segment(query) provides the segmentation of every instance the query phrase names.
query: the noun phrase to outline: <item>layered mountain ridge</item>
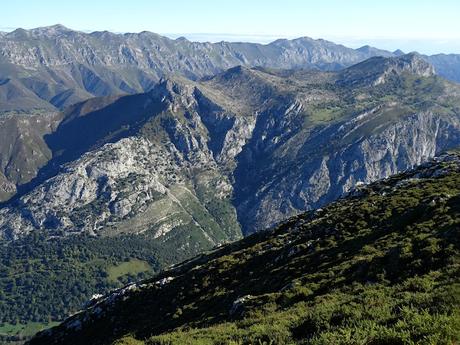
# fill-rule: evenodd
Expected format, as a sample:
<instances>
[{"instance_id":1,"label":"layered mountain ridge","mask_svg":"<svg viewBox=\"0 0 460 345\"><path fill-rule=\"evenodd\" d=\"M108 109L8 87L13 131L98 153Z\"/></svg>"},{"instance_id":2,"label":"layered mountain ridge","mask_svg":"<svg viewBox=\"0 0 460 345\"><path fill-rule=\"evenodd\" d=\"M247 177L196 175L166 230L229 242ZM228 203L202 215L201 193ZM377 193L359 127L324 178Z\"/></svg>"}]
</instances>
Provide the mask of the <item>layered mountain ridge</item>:
<instances>
[{"instance_id":1,"label":"layered mountain ridge","mask_svg":"<svg viewBox=\"0 0 460 345\"><path fill-rule=\"evenodd\" d=\"M317 208L341 196L356 184L372 182L416 165L444 150L458 145L460 130L459 109L460 87L433 75L433 67L414 53L395 58L375 58L339 72L289 71L236 67L206 80L195 82L180 78L164 79L146 94L87 101L64 112L55 130L44 137L52 158L37 171L37 178L19 188L20 193L0 211L0 228L4 238L15 238L35 230L47 230L56 235L75 233L107 235L148 231L159 237L191 225L207 235L210 228L215 239L209 241L215 245L238 237L240 223L245 234L269 227L289 216L305 210Z\"/></svg>"}]
</instances>

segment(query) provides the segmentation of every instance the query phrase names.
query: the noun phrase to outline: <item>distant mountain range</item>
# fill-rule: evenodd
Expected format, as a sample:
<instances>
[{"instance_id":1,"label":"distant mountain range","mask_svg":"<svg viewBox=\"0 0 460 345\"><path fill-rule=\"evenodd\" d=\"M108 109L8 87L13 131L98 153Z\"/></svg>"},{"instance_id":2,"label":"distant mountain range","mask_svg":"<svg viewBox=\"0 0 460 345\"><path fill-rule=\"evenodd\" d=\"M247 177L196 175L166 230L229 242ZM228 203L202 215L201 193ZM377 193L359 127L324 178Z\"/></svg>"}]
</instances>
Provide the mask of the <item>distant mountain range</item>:
<instances>
[{"instance_id":1,"label":"distant mountain range","mask_svg":"<svg viewBox=\"0 0 460 345\"><path fill-rule=\"evenodd\" d=\"M146 92L163 77L171 75L180 75L193 80L211 76L238 65L267 68L337 70L357 63L374 56L388 57L402 55L401 51L390 52L367 46L357 49L353 49L320 39L316 40L306 37L291 40L281 39L266 45L251 43L232 43L228 42L210 43L191 42L182 37L174 40L149 32L116 34L107 31L88 33L71 30L61 25L57 25L29 30L20 29L0 35L0 111L21 110L40 108L51 110L60 109L91 97ZM458 55L442 55L424 56L426 60L433 64L438 74L453 81L460 81L460 60Z\"/></svg>"}]
</instances>

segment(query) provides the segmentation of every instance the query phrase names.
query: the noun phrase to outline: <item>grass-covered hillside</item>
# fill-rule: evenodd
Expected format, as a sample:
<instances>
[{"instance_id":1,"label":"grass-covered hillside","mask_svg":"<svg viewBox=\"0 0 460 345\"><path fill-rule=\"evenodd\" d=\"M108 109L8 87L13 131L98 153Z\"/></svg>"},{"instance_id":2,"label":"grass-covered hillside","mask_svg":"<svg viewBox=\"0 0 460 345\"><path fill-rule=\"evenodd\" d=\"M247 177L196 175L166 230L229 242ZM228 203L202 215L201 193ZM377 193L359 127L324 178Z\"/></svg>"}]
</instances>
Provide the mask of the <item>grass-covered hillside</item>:
<instances>
[{"instance_id":1,"label":"grass-covered hillside","mask_svg":"<svg viewBox=\"0 0 460 345\"><path fill-rule=\"evenodd\" d=\"M458 344L460 339L460 156L453 152L416 169L356 190L350 195L322 209L292 218L272 231L261 232L163 272L154 278L131 285L93 301L87 309L75 315L62 324L36 336L29 344L140 344L160 345L188 344Z\"/></svg>"}]
</instances>

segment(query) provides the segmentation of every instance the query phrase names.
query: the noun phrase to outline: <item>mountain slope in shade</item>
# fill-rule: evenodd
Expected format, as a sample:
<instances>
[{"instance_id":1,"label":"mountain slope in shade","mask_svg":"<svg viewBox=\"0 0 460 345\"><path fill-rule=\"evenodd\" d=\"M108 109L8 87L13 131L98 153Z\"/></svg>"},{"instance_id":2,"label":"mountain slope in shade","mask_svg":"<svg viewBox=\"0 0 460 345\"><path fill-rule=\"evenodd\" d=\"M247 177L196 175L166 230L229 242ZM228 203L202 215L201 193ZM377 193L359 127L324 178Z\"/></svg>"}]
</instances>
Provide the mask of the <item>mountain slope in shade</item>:
<instances>
[{"instance_id":1,"label":"mountain slope in shade","mask_svg":"<svg viewBox=\"0 0 460 345\"><path fill-rule=\"evenodd\" d=\"M460 54L437 54L427 57L426 56L427 61L434 65L438 74L456 82L460 82Z\"/></svg>"},{"instance_id":2,"label":"mountain slope in shade","mask_svg":"<svg viewBox=\"0 0 460 345\"><path fill-rule=\"evenodd\" d=\"M0 111L36 109L62 109L70 105L95 96L106 96L120 94L130 94L148 91L162 77L173 75L180 75L193 80L208 77L238 65L288 69L298 68L305 69L337 70L362 61L373 56L399 56L401 52L393 53L367 46L355 50L320 39L316 40L306 37L290 40L281 39L266 45L251 43L232 43L228 42L210 43L191 42L185 39L173 40L150 32L115 34L107 31L86 33L71 30L61 25L29 30L18 29L0 36L0 107ZM426 57L435 67L439 74L449 79L458 81L458 59L455 55Z\"/></svg>"},{"instance_id":3,"label":"mountain slope in shade","mask_svg":"<svg viewBox=\"0 0 460 345\"><path fill-rule=\"evenodd\" d=\"M133 284L91 301L88 307L58 326L37 334L28 344L216 344L230 343L243 344L265 343L278 344L423 343L457 343L460 339L460 293L459 289L460 247L459 239L460 203L460 155L452 153L424 164L416 169L354 190L350 195L315 212L306 213L290 219L271 231L262 232L191 260L164 272L152 279Z\"/></svg>"},{"instance_id":4,"label":"mountain slope in shade","mask_svg":"<svg viewBox=\"0 0 460 345\"><path fill-rule=\"evenodd\" d=\"M18 187L19 194L0 210L0 228L4 238L16 238L36 230L48 230L51 234L83 233L109 235L127 232L136 233L147 231L160 237L175 229L194 224L205 233L209 230L214 233L210 242L217 244L239 233L236 216L245 234L266 228L298 212L316 208L334 200L357 184L368 183L414 166L442 151L460 145L460 87L433 75L433 68L416 54L395 58L375 58L338 72L262 70L236 67L205 81L193 82L184 79L164 80L146 94L93 100L78 105L61 114L61 120L55 131L44 136L52 156L29 183Z\"/></svg>"},{"instance_id":5,"label":"mountain slope in shade","mask_svg":"<svg viewBox=\"0 0 460 345\"><path fill-rule=\"evenodd\" d=\"M45 135L53 131L58 124L60 116L56 113L43 114L38 112L34 114L11 114L0 117L0 136L2 139L2 145L0 145L0 201L7 200L17 193L17 187L28 182L36 176L37 171L45 165L50 159L52 154L44 139Z\"/></svg>"}]
</instances>

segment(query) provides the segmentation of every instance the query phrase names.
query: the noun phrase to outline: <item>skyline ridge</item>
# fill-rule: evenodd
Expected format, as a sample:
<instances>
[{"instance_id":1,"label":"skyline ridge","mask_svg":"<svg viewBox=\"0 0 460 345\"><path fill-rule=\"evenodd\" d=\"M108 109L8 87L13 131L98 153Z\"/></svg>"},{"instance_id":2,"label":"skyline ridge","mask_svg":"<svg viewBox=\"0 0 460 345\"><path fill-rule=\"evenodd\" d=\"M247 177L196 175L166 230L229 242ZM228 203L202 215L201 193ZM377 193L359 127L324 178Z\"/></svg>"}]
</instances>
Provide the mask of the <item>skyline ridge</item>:
<instances>
[{"instance_id":1,"label":"skyline ridge","mask_svg":"<svg viewBox=\"0 0 460 345\"><path fill-rule=\"evenodd\" d=\"M116 32L109 30L83 30L75 29L61 23L56 23L54 24L30 28L18 27L5 32L0 26L0 32L6 35L10 34L18 30L32 31L36 30L45 29L62 28L69 31L78 32L86 34L90 34L104 32L109 32L118 35L123 35L147 33L158 35L173 40L187 39L189 42L210 43L218 43L222 42L235 43L252 43L264 45L269 45L278 41L293 41L303 39L311 40L313 41L330 43L352 49L357 50L368 48L380 50L395 54L401 54L416 53L424 55L458 55L456 52L437 52L432 54L417 50L412 50L408 51L404 50L399 47L393 50L373 45L370 43L363 42L364 44L359 46L355 46L321 37L314 37L306 35L285 37L270 35L264 35L264 37L271 38L264 41L255 41L250 39L246 40L244 38L261 37L250 34L246 34L235 36L231 34L223 33L218 34L198 33L185 33L181 34L167 33L161 33L148 30L144 30L136 32ZM212 37L221 35L223 39L217 40L207 40L199 39L207 36ZM232 38L238 37L243 38L240 40L232 40Z\"/></svg>"},{"instance_id":2,"label":"skyline ridge","mask_svg":"<svg viewBox=\"0 0 460 345\"><path fill-rule=\"evenodd\" d=\"M235 0L217 5L209 0L201 0L193 2L178 0L168 3L134 0L129 3L103 0L97 2L86 0L79 1L78 6L68 2L57 5L53 0L45 0L38 2L27 0L20 0L4 4L1 30L9 31L15 27L33 28L59 22L69 27L84 31L138 32L143 31L156 32L172 38L183 36L195 41L246 41L264 43L279 37L289 38L305 36L322 38L354 48L368 44L392 51L399 49L406 51L418 51L425 54L444 53L460 53L460 25L456 14L460 12L460 3L452 0L441 0L437 2L408 0L403 2L394 0L379 2L326 0L320 3L307 1L287 0L280 2L255 0L250 2Z\"/></svg>"}]
</instances>

